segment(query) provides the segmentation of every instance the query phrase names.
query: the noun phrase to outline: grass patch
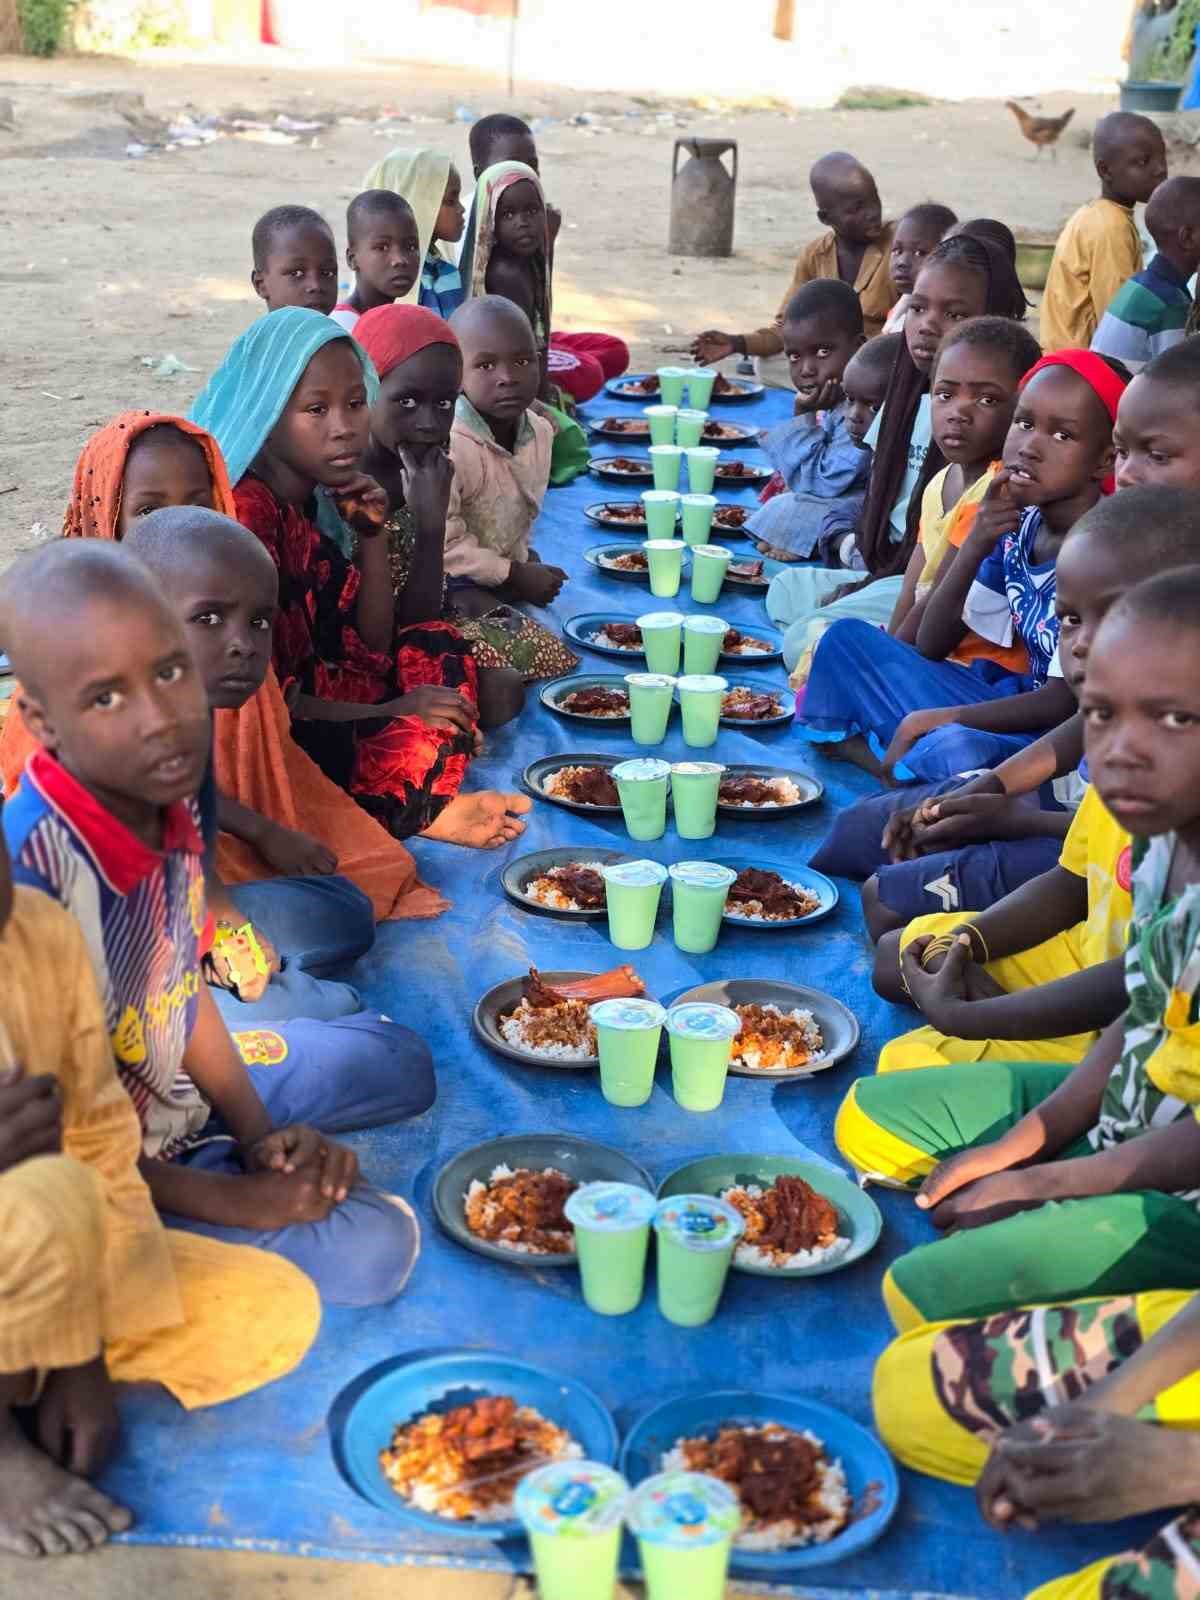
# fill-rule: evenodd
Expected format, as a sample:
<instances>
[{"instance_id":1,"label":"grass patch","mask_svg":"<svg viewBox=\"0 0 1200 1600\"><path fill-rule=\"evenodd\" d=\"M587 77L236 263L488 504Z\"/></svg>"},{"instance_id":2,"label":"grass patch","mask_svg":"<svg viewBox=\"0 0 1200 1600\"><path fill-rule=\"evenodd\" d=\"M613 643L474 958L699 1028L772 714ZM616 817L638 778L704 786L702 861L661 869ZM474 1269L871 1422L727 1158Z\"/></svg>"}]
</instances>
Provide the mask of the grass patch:
<instances>
[{"instance_id":1,"label":"grass patch","mask_svg":"<svg viewBox=\"0 0 1200 1600\"><path fill-rule=\"evenodd\" d=\"M834 110L873 110L888 111L916 107L925 107L936 103L933 99L916 91L869 86L852 86L846 89L835 103Z\"/></svg>"}]
</instances>

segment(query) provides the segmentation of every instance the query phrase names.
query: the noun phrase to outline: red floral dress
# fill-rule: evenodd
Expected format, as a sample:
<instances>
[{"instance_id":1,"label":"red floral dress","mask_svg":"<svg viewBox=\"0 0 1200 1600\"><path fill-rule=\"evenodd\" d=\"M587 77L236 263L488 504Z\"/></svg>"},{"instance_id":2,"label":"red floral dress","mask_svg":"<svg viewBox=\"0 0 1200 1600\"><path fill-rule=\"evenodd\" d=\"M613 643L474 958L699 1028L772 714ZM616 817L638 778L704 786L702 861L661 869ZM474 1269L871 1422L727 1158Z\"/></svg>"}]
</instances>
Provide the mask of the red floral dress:
<instances>
[{"instance_id":1,"label":"red floral dress","mask_svg":"<svg viewBox=\"0 0 1200 1600\"><path fill-rule=\"evenodd\" d=\"M237 519L261 540L280 573L279 611L273 637L273 665L285 694L297 692L332 701L376 705L427 684L456 689L477 708L477 668L469 646L458 631L440 620L398 629L390 657L370 650L357 633L354 620L361 570L323 533L305 511L279 501L263 481L248 473L234 489ZM346 723L296 720L292 736L324 770L399 839L424 830L459 791L472 753L472 737L454 730L431 728L414 715Z\"/></svg>"}]
</instances>

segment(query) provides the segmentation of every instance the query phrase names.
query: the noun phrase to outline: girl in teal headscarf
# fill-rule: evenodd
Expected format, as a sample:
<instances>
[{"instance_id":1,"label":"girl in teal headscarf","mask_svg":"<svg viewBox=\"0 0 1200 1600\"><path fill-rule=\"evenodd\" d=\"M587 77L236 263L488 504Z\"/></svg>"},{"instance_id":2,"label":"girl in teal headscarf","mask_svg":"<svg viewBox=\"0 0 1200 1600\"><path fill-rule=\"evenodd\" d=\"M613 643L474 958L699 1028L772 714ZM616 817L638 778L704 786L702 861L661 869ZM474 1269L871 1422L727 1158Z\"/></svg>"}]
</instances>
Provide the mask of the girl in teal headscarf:
<instances>
[{"instance_id":1,"label":"girl in teal headscarf","mask_svg":"<svg viewBox=\"0 0 1200 1600\"><path fill-rule=\"evenodd\" d=\"M191 417L215 436L229 468L238 520L261 540L280 572L279 608L273 636L273 663L293 716L293 735L324 770L399 838L417 834L490 849L516 837L525 827L514 813L530 809L524 796L458 792L478 742L477 668L460 632L435 618L397 630L384 526L388 507L383 489L360 470L378 379L367 355L337 324L316 312L289 306L262 318L237 340L193 407Z\"/></svg>"}]
</instances>

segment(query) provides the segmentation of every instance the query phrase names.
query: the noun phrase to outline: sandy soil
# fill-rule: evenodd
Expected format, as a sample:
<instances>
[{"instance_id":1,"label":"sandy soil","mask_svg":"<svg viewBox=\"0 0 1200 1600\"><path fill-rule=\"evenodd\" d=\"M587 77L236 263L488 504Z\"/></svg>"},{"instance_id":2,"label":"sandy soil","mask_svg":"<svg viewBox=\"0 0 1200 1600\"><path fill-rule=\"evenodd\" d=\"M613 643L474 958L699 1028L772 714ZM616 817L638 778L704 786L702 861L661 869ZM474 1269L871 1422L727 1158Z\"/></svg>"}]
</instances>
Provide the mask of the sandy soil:
<instances>
[{"instance_id":1,"label":"sandy soil","mask_svg":"<svg viewBox=\"0 0 1200 1600\"><path fill-rule=\"evenodd\" d=\"M259 311L248 282L250 228L260 212L283 201L313 204L340 229L344 208L366 167L394 144L447 146L465 165L466 127L453 113L462 104L480 113L508 104L497 81L425 66L330 70L265 49L249 61L65 59L45 64L9 58L0 66L0 94L15 102L16 131L0 131L0 178L4 186L0 291L6 334L0 408L0 559L28 542L36 524L56 532L78 447L92 429L126 406L184 410L229 343ZM644 363L701 326L753 327L770 318L786 286L797 247L818 230L804 174L813 158L832 147L851 148L874 169L889 209L935 197L965 214L994 214L1023 229L1053 230L1095 186L1082 138L1109 102L1082 98L1057 160L1036 164L1002 103L978 101L889 112L757 112L726 116L609 96L588 101L603 131L568 124L580 97L522 84L512 109L549 120L538 137L549 194L565 212L555 287L557 326L619 331ZM672 258L665 253L672 139L686 131L738 138L742 164L735 257L721 261ZM287 146L226 137L206 147L126 157L131 130L110 100L123 91L143 95L146 111L160 117L244 110L258 116L338 114L368 119ZM199 371L162 378L142 363L169 353ZM389 115L415 119L388 133L377 124ZM1043 109L1059 112L1069 101L1050 96Z\"/></svg>"}]
</instances>

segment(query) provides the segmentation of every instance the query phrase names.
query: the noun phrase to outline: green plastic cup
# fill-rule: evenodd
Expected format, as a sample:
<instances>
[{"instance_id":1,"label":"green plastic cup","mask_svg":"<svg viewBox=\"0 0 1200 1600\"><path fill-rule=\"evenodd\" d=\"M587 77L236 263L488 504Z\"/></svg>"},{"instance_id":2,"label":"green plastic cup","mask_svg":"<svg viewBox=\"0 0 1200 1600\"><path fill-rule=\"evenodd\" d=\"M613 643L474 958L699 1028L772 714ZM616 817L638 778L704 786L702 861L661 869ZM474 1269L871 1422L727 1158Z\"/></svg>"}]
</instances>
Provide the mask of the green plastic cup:
<instances>
[{"instance_id":1,"label":"green plastic cup","mask_svg":"<svg viewBox=\"0 0 1200 1600\"><path fill-rule=\"evenodd\" d=\"M647 1102L652 1091L665 1011L657 1002L643 998L615 998L598 1002L589 1008L589 1015L597 1031L601 1086L604 1097L612 1104L623 1107L637 1107Z\"/></svg>"},{"instance_id":2,"label":"green plastic cup","mask_svg":"<svg viewBox=\"0 0 1200 1600\"><path fill-rule=\"evenodd\" d=\"M618 790L625 824L630 837L640 842L662 837L665 831L667 794L671 767L669 763L655 758L642 757L620 762L612 768L612 776Z\"/></svg>"},{"instance_id":3,"label":"green plastic cup","mask_svg":"<svg viewBox=\"0 0 1200 1600\"><path fill-rule=\"evenodd\" d=\"M715 603L719 597L732 553L725 547L701 544L694 547L692 552L691 597L696 603L707 604Z\"/></svg>"},{"instance_id":4,"label":"green plastic cup","mask_svg":"<svg viewBox=\"0 0 1200 1600\"><path fill-rule=\"evenodd\" d=\"M647 673L627 674L624 679L629 694L631 734L633 742L645 746L659 745L665 737L674 701L675 678L669 674Z\"/></svg>"},{"instance_id":5,"label":"green plastic cup","mask_svg":"<svg viewBox=\"0 0 1200 1600\"><path fill-rule=\"evenodd\" d=\"M720 658L724 636L728 629L728 624L722 619L710 616L689 616L683 624L683 656L685 673L705 675L714 673Z\"/></svg>"},{"instance_id":6,"label":"green plastic cup","mask_svg":"<svg viewBox=\"0 0 1200 1600\"><path fill-rule=\"evenodd\" d=\"M654 490L643 491L641 496L649 537L653 539L674 539L679 510L680 496L675 490Z\"/></svg>"},{"instance_id":7,"label":"green plastic cup","mask_svg":"<svg viewBox=\"0 0 1200 1600\"><path fill-rule=\"evenodd\" d=\"M675 443L675 431L678 408L672 404L659 404L645 407L643 413L648 420L650 428L650 441L652 445L671 445Z\"/></svg>"},{"instance_id":8,"label":"green plastic cup","mask_svg":"<svg viewBox=\"0 0 1200 1600\"><path fill-rule=\"evenodd\" d=\"M662 887L668 876L667 868L652 860L637 860L606 865L601 868L606 887L606 899L610 942L618 949L639 950L648 947L652 941Z\"/></svg>"},{"instance_id":9,"label":"green plastic cup","mask_svg":"<svg viewBox=\"0 0 1200 1600\"><path fill-rule=\"evenodd\" d=\"M686 954L707 954L716 946L721 929L728 891L737 876L732 870L707 861L686 861L671 865L673 933L675 946Z\"/></svg>"},{"instance_id":10,"label":"green plastic cup","mask_svg":"<svg viewBox=\"0 0 1200 1600\"><path fill-rule=\"evenodd\" d=\"M719 448L706 446L685 449L688 471L688 481L689 491L696 494L708 494L712 492L715 480L715 470L720 453Z\"/></svg>"},{"instance_id":11,"label":"green plastic cup","mask_svg":"<svg viewBox=\"0 0 1200 1600\"><path fill-rule=\"evenodd\" d=\"M643 542L642 547L647 556L650 592L656 597L671 598L677 595L681 585L684 548L683 542L672 538L654 538Z\"/></svg>"},{"instance_id":12,"label":"green plastic cup","mask_svg":"<svg viewBox=\"0 0 1200 1600\"><path fill-rule=\"evenodd\" d=\"M688 405L694 409L706 410L710 404L717 373L714 369L702 368L687 369Z\"/></svg>"},{"instance_id":13,"label":"green plastic cup","mask_svg":"<svg viewBox=\"0 0 1200 1600\"><path fill-rule=\"evenodd\" d=\"M677 612L657 612L643 615L636 620L642 634L644 653L648 670L652 673L672 675L679 670L683 615Z\"/></svg>"},{"instance_id":14,"label":"green plastic cup","mask_svg":"<svg viewBox=\"0 0 1200 1600\"><path fill-rule=\"evenodd\" d=\"M668 366L658 368L657 372L660 388L660 403L666 406L680 407L683 403L684 389L692 369Z\"/></svg>"},{"instance_id":15,"label":"green plastic cup","mask_svg":"<svg viewBox=\"0 0 1200 1600\"><path fill-rule=\"evenodd\" d=\"M673 1092L677 1103L684 1109L699 1112L715 1110L723 1099L729 1059L741 1024L736 1012L727 1007L703 1002L691 1002L671 1008L666 1020L671 1055Z\"/></svg>"},{"instance_id":16,"label":"green plastic cup","mask_svg":"<svg viewBox=\"0 0 1200 1600\"><path fill-rule=\"evenodd\" d=\"M681 839L703 839L711 837L715 831L719 789L725 766L712 762L680 762L672 765L671 782L675 829Z\"/></svg>"},{"instance_id":17,"label":"green plastic cup","mask_svg":"<svg viewBox=\"0 0 1200 1600\"><path fill-rule=\"evenodd\" d=\"M704 546L709 536L718 500L711 494L690 493L681 497L684 543L690 546Z\"/></svg>"},{"instance_id":18,"label":"green plastic cup","mask_svg":"<svg viewBox=\"0 0 1200 1600\"><path fill-rule=\"evenodd\" d=\"M712 1195L680 1195L661 1200L653 1220L657 1239L657 1280L659 1309L664 1317L677 1325L687 1327L703 1326L714 1317L736 1246L744 1231L744 1221L733 1206Z\"/></svg>"},{"instance_id":19,"label":"green plastic cup","mask_svg":"<svg viewBox=\"0 0 1200 1600\"><path fill-rule=\"evenodd\" d=\"M642 1300L651 1223L656 1209L655 1197L646 1189L622 1183L600 1182L583 1185L570 1196L564 1210L573 1229L585 1303L596 1314L619 1317L635 1310Z\"/></svg>"},{"instance_id":20,"label":"green plastic cup","mask_svg":"<svg viewBox=\"0 0 1200 1600\"><path fill-rule=\"evenodd\" d=\"M674 442L683 449L698 447L701 443L703 431L708 419L707 411L692 409L678 409L674 419Z\"/></svg>"},{"instance_id":21,"label":"green plastic cup","mask_svg":"<svg viewBox=\"0 0 1200 1600\"><path fill-rule=\"evenodd\" d=\"M652 466L655 489L677 491L679 487L682 458L683 452L674 443L651 444L648 451Z\"/></svg>"},{"instance_id":22,"label":"green plastic cup","mask_svg":"<svg viewBox=\"0 0 1200 1600\"><path fill-rule=\"evenodd\" d=\"M515 1509L529 1538L540 1600L611 1600L615 1589L623 1528L622 1524L630 1490L624 1478L610 1467L588 1461L568 1460L548 1464L527 1475L519 1482L514 1499Z\"/></svg>"},{"instance_id":23,"label":"green plastic cup","mask_svg":"<svg viewBox=\"0 0 1200 1600\"><path fill-rule=\"evenodd\" d=\"M696 674L679 677L676 686L680 701L683 739L688 748L709 748L717 741L722 702L727 688L727 680L715 675Z\"/></svg>"},{"instance_id":24,"label":"green plastic cup","mask_svg":"<svg viewBox=\"0 0 1200 1600\"><path fill-rule=\"evenodd\" d=\"M732 1543L741 1523L740 1503L734 1490L715 1477L676 1470L645 1479L627 1502L626 1520L638 1543L647 1600L723 1600ZM543 1600L557 1600L557 1596L545 1596Z\"/></svg>"}]
</instances>

